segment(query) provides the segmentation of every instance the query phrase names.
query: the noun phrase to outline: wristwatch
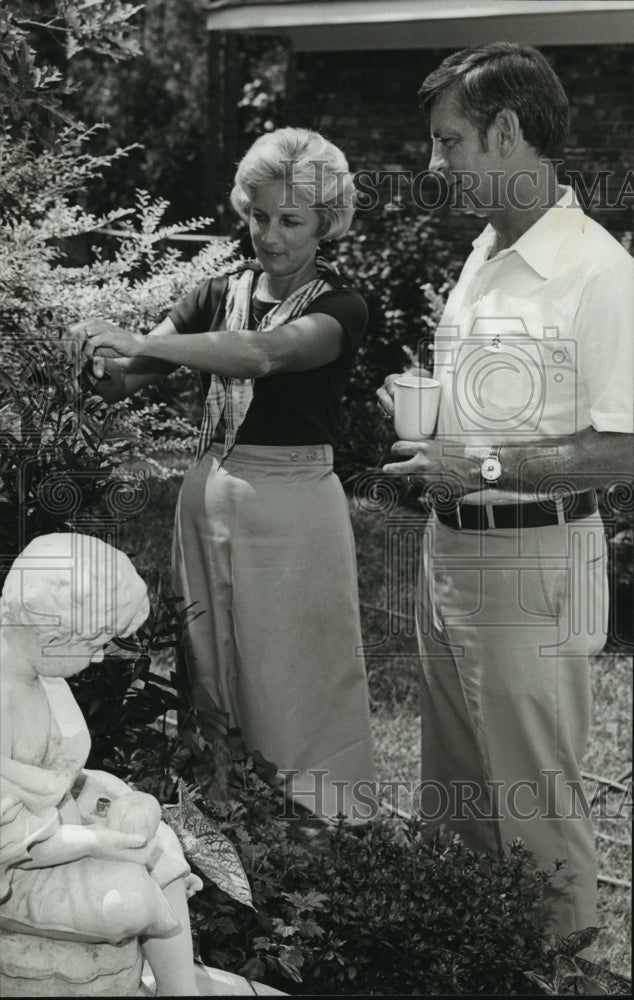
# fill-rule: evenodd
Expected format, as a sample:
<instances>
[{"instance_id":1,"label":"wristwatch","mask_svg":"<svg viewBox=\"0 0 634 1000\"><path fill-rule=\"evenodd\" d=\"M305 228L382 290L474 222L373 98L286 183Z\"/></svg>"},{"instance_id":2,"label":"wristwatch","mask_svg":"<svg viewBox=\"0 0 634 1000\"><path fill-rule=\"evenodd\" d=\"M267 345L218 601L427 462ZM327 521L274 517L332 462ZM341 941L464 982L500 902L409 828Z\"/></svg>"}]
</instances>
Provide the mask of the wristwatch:
<instances>
[{"instance_id":1,"label":"wristwatch","mask_svg":"<svg viewBox=\"0 0 634 1000\"><path fill-rule=\"evenodd\" d=\"M499 457L501 446L491 446L489 454L482 463L480 471L482 477L486 482L488 486L499 487L499 481L502 475L502 466L500 462Z\"/></svg>"}]
</instances>

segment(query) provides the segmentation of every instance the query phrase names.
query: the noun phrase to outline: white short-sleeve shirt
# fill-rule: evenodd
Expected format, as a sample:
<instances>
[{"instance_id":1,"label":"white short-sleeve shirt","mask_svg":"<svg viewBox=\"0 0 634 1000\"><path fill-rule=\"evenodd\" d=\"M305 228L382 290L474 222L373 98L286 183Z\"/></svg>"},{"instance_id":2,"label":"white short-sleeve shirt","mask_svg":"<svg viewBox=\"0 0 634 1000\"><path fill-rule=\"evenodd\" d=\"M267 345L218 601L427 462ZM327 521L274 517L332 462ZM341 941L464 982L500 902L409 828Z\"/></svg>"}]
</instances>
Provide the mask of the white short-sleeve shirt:
<instances>
[{"instance_id":1,"label":"white short-sleeve shirt","mask_svg":"<svg viewBox=\"0 0 634 1000\"><path fill-rule=\"evenodd\" d=\"M437 432L439 439L486 446L573 434L592 425L597 431L633 432L634 379L634 260L606 230L583 213L569 187L558 202L510 247L491 257L496 233L490 224L473 243L474 247L449 298L435 337L434 374L442 385Z\"/></svg>"}]
</instances>

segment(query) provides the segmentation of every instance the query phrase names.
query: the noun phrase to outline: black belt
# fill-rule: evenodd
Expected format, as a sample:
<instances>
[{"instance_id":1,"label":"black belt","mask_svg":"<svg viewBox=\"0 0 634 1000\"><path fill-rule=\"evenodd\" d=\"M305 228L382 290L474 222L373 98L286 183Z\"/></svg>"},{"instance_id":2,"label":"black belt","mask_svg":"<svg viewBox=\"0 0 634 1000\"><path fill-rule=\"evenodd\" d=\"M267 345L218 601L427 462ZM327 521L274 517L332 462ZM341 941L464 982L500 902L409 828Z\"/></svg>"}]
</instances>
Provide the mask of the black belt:
<instances>
[{"instance_id":1,"label":"black belt","mask_svg":"<svg viewBox=\"0 0 634 1000\"><path fill-rule=\"evenodd\" d=\"M444 525L456 530L516 529L560 524L586 517L597 511L597 498L594 489L579 493L564 495L556 499L547 499L514 504L475 504L455 502L451 505L442 504L435 508L436 518Z\"/></svg>"}]
</instances>

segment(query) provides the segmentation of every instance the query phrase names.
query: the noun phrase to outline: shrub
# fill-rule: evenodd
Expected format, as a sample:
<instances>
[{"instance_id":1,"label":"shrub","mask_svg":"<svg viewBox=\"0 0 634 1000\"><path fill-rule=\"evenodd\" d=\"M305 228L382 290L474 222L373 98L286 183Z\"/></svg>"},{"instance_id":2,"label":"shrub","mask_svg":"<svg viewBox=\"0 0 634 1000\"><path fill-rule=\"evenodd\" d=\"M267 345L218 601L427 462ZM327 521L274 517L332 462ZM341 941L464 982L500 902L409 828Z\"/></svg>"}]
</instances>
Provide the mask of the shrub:
<instances>
[{"instance_id":1,"label":"shrub","mask_svg":"<svg viewBox=\"0 0 634 1000\"><path fill-rule=\"evenodd\" d=\"M430 360L427 349L444 303L444 296L451 283L449 272L453 266L447 245L440 236L439 222L431 216L407 207L388 205L381 212L358 214L353 233L330 247L329 252L343 273L366 299L369 310L369 322L365 341L357 355L344 402L344 424L337 454L337 468L347 483L363 470L381 466L394 439L393 428L380 414L376 401L376 392L387 374L400 371L412 364L428 364Z\"/></svg>"},{"instance_id":2,"label":"shrub","mask_svg":"<svg viewBox=\"0 0 634 1000\"><path fill-rule=\"evenodd\" d=\"M532 870L529 855L519 842L499 857L474 852L416 819L406 822L384 819L359 830L341 821L330 829L284 818L284 796L273 777L276 769L257 754L246 755L239 732L226 730L226 718L211 706L168 734L158 725L152 742L143 731L159 706L186 708L182 693L138 663L132 675L141 686L129 688L121 704L97 706L93 718L111 714L118 724L109 728L113 745L104 758L110 769L166 802L173 800L178 779L185 780L194 793L198 808L235 848L250 883L253 909L245 907L210 882L189 903L198 952L205 963L300 994L381 995L396 993L510 993L526 991L526 972L536 970L545 975L548 964L547 945L543 938L542 890L550 875ZM98 705L99 688L89 676L83 690ZM143 641L152 643L160 633L157 616ZM135 729L141 740L130 754Z\"/></svg>"},{"instance_id":3,"label":"shrub","mask_svg":"<svg viewBox=\"0 0 634 1000\"><path fill-rule=\"evenodd\" d=\"M405 825L403 840L397 839L389 826L370 828L360 839L344 829L331 836L333 858L320 855L312 883L326 896L315 913L326 926L326 941L317 943L310 969L304 963L304 977L308 992L353 990L357 993L468 993L513 992L519 987L523 970L539 962L542 949L541 890L546 877L529 871L528 854L519 844L512 846L510 855L497 858L481 856L465 848L458 839L446 840L415 819ZM307 892L311 883L299 884L300 891ZM341 940L341 946L332 948L333 939Z\"/></svg>"},{"instance_id":4,"label":"shrub","mask_svg":"<svg viewBox=\"0 0 634 1000\"><path fill-rule=\"evenodd\" d=\"M3 39L0 57L0 327L2 331L2 456L0 462L0 570L38 533L70 529L115 532L118 524L139 510L146 492L140 484L132 486L110 481L111 470L126 456L151 457L169 441L170 450L192 451L197 431L159 396L148 405L123 404L110 410L89 394L63 349L64 330L73 322L93 313L136 328L146 328L162 317L171 302L203 277L218 270L234 251L228 242L215 243L186 263L176 251L164 249L167 236L208 224L202 217L182 226L161 226L167 203L139 191L134 208L118 208L100 217L84 209L81 199L98 177L126 152L97 157L88 151L95 132L70 119L64 105L66 86L63 70L77 53L89 47L117 60L138 52L128 21L136 11L131 5L112 0L99 8L73 0L60 0L41 22L38 0L19 5L12 0L0 12ZM94 231L116 224L125 235L107 248ZM102 245L90 248L89 239Z\"/></svg>"},{"instance_id":5,"label":"shrub","mask_svg":"<svg viewBox=\"0 0 634 1000\"><path fill-rule=\"evenodd\" d=\"M65 329L83 316L98 315L135 329L148 329L161 319L172 302L208 274L217 272L234 253L230 242L213 243L188 262L176 251L164 249L164 239L178 229L197 228L208 220L197 219L183 226L162 227L165 204L139 191L134 208L114 212L95 219L76 203L73 194L109 165L111 157L94 158L84 150L91 134L75 126L63 129L56 147L37 149L26 139L5 135L3 172L0 188L0 319L2 331L2 457L0 463L0 537L3 559L11 558L38 533L71 528L83 530L120 522L139 510L146 492L141 484L119 489L108 477L124 458L136 458L159 474L167 474L159 458L167 447L171 455L192 452L198 434L190 419L199 392L192 376L180 410L175 408L179 384L186 386L183 374L173 374L168 392L158 389L150 400L128 401L108 409L81 381L65 347ZM67 256L68 246L114 220L124 234L108 254L96 248L91 263L69 267Z\"/></svg>"},{"instance_id":6,"label":"shrub","mask_svg":"<svg viewBox=\"0 0 634 1000\"><path fill-rule=\"evenodd\" d=\"M161 193L170 202L171 220L216 210L211 203L212 187L209 180L213 161L213 145L216 140L210 129L211 63L206 42L205 9L198 0L154 0L136 7L134 19L139 50L133 59L117 64L104 60L100 52L82 52L68 67L73 90L73 105L79 116L88 121L108 120L110 127L95 137L94 148L103 153L116 151L116 147L140 144L128 160L115 163L106 183L94 186L93 197L101 208L131 202L138 187Z\"/></svg>"},{"instance_id":7,"label":"shrub","mask_svg":"<svg viewBox=\"0 0 634 1000\"><path fill-rule=\"evenodd\" d=\"M543 920L540 912L542 888L549 876L532 871L526 850L515 843L507 856L489 857L467 850L458 839L448 840L414 820L403 828L392 819L372 826L360 833L342 824L323 836L318 848L310 841L303 843L290 823L262 816L262 788L256 788L260 806L256 826L248 808L206 806L237 849L252 887L255 913L238 908L214 889L201 894L192 905L202 957L207 961L303 995L365 995L449 993L513 993L526 988L524 972L544 964Z\"/></svg>"},{"instance_id":8,"label":"shrub","mask_svg":"<svg viewBox=\"0 0 634 1000\"><path fill-rule=\"evenodd\" d=\"M190 609L179 607L180 602L164 590L160 577L149 580L150 614L143 627L132 637L114 639L106 649L103 662L91 665L69 681L91 733L91 751L86 766L109 771L125 781L132 781L138 789L152 793L163 803L173 799L181 761L189 757L168 729L168 712L183 711L184 703L170 679L153 670L153 660L161 650L175 646L180 638Z\"/></svg>"},{"instance_id":9,"label":"shrub","mask_svg":"<svg viewBox=\"0 0 634 1000\"><path fill-rule=\"evenodd\" d=\"M166 475L165 452L171 461L181 453L192 455L197 437L193 406L198 397L197 381L176 372L167 393L158 388L153 398L127 401L109 408L81 381L65 350L64 329L82 316L99 315L124 325L146 329L163 317L169 303L206 275L215 272L233 253L230 244L206 248L189 263L170 250L159 256L154 242L162 238L158 220L163 207L141 194L138 209L141 232L128 228L129 237L109 260L98 256L94 264L76 268L64 266L50 240L89 229L93 221L71 208L61 195L48 204L42 196L40 217L23 218L19 226L0 220L5 243L0 251L1 284L0 319L2 326L2 457L0 463L0 534L3 557L11 557L37 534L54 530L86 530L88 520L93 530L120 523L141 510L148 493L136 475L136 485L118 486L110 479L113 468L119 468L119 482L132 476L121 468L124 459L135 459L156 474ZM179 410L175 404L178 382L188 387Z\"/></svg>"}]
</instances>

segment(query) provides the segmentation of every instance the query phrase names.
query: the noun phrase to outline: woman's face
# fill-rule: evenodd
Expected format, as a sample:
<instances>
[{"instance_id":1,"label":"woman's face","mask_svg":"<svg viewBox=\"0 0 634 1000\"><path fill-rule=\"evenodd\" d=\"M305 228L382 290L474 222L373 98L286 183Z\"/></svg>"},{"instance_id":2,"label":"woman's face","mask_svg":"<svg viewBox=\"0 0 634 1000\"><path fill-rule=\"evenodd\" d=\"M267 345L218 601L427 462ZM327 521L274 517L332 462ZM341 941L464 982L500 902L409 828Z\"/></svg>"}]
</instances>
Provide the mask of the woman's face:
<instances>
[{"instance_id":1,"label":"woman's face","mask_svg":"<svg viewBox=\"0 0 634 1000\"><path fill-rule=\"evenodd\" d=\"M264 270L275 277L283 278L310 276L314 270L314 259L319 243L318 233L320 219L316 210L312 209L295 193L290 191L284 179L280 179L255 190L252 201L249 220L250 232L256 254Z\"/></svg>"}]
</instances>

